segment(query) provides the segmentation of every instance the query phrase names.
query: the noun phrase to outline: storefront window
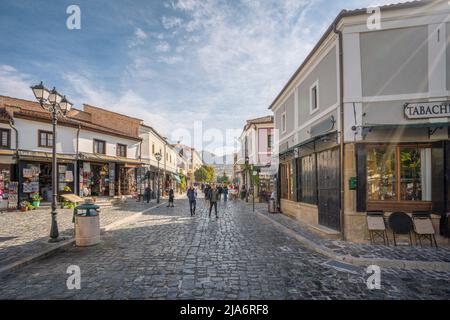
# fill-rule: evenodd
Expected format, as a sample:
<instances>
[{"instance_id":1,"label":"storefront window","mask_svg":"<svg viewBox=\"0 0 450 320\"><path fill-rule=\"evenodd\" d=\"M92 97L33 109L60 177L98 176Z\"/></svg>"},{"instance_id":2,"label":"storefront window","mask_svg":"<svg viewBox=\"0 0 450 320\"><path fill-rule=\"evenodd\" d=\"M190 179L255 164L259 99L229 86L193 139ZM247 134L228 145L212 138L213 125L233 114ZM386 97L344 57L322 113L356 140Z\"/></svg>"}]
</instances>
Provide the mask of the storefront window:
<instances>
[{"instance_id":1,"label":"storefront window","mask_svg":"<svg viewBox=\"0 0 450 320\"><path fill-rule=\"evenodd\" d=\"M403 146L381 146L369 148L367 155L367 183L368 201L375 201L386 200L391 201L431 201L431 148ZM399 181L397 177L400 177Z\"/></svg>"},{"instance_id":2,"label":"storefront window","mask_svg":"<svg viewBox=\"0 0 450 320\"><path fill-rule=\"evenodd\" d=\"M431 201L431 149L427 148L400 148L400 162L401 184L401 200L420 201Z\"/></svg>"},{"instance_id":3,"label":"storefront window","mask_svg":"<svg viewBox=\"0 0 450 320\"><path fill-rule=\"evenodd\" d=\"M396 148L375 147L370 149L369 150L367 156L367 180L368 200L396 200L396 177L395 168Z\"/></svg>"}]
</instances>

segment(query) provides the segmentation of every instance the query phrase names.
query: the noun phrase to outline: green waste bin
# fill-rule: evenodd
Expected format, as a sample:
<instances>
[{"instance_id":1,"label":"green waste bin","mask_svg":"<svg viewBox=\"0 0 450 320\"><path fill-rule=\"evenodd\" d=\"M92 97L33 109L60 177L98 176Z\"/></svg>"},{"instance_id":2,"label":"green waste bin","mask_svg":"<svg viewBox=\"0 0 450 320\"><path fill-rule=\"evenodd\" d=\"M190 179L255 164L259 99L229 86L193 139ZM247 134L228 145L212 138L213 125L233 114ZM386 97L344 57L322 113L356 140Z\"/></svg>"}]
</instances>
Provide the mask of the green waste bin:
<instances>
[{"instance_id":1,"label":"green waste bin","mask_svg":"<svg viewBox=\"0 0 450 320\"><path fill-rule=\"evenodd\" d=\"M92 204L83 204L78 206L74 210L75 235L75 240L76 246L90 246L98 244L100 241L100 223L99 219L100 207L96 205Z\"/></svg>"}]
</instances>

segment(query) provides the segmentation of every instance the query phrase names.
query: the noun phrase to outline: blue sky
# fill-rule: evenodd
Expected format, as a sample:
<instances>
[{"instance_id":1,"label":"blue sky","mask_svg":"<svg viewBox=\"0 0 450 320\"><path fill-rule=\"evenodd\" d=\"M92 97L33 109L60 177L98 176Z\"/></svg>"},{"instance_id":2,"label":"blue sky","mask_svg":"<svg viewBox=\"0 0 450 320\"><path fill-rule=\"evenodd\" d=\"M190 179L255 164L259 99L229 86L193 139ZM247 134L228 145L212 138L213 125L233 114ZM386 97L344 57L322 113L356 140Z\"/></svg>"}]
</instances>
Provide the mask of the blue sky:
<instances>
[{"instance_id":1,"label":"blue sky","mask_svg":"<svg viewBox=\"0 0 450 320\"><path fill-rule=\"evenodd\" d=\"M132 1L118 0L58 0L1 0L0 8L0 94L29 99L33 99L29 86L42 80L49 86L55 86L80 108L83 102L140 118L175 141L182 130L192 130L194 121L203 121L203 130L210 130L212 135L219 130L224 133L226 129L242 129L246 119L270 114L269 105L341 9L351 9L400 1L391 0L228 0L165 0L158 1L136 0ZM81 10L81 30L67 30L67 6L77 4ZM207 149L218 152L216 144L211 144Z\"/></svg>"}]
</instances>

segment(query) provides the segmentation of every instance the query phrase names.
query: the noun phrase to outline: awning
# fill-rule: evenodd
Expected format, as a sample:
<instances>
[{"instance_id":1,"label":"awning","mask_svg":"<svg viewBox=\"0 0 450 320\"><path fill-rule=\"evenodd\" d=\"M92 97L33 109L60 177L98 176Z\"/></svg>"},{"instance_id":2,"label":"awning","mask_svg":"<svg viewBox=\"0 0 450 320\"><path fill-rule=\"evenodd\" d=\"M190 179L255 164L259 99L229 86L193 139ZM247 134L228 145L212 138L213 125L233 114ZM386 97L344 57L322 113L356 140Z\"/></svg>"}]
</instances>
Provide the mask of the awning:
<instances>
[{"instance_id":1,"label":"awning","mask_svg":"<svg viewBox=\"0 0 450 320\"><path fill-rule=\"evenodd\" d=\"M19 150L19 152L18 152L20 160L41 161L52 161L52 153L47 152L35 151ZM63 154L57 153L57 156L56 154L58 160L69 161L74 161L76 160L76 156L72 154Z\"/></svg>"},{"instance_id":2,"label":"awning","mask_svg":"<svg viewBox=\"0 0 450 320\"><path fill-rule=\"evenodd\" d=\"M16 162L15 155L15 151L13 150L4 150L0 149L0 163L3 164L15 164Z\"/></svg>"},{"instance_id":3,"label":"awning","mask_svg":"<svg viewBox=\"0 0 450 320\"><path fill-rule=\"evenodd\" d=\"M139 160L121 157L117 157L99 154L84 153L80 153L79 158L79 160L85 161L98 162L106 162L123 163L129 165L139 165L144 164L143 162Z\"/></svg>"},{"instance_id":4,"label":"awning","mask_svg":"<svg viewBox=\"0 0 450 320\"><path fill-rule=\"evenodd\" d=\"M300 149L298 148L304 147L309 144L312 143L316 142L320 140L327 140L327 138L333 135L336 135L337 133L337 131L333 131L331 132L325 133L311 138L300 143L292 147L281 153L280 154L281 156L285 156L289 154L290 153L294 153L295 151L295 149ZM336 137L337 140L337 135Z\"/></svg>"},{"instance_id":5,"label":"awning","mask_svg":"<svg viewBox=\"0 0 450 320\"><path fill-rule=\"evenodd\" d=\"M181 180L179 176L180 175L174 174L172 174L172 176L176 181L178 184L181 184Z\"/></svg>"}]
</instances>

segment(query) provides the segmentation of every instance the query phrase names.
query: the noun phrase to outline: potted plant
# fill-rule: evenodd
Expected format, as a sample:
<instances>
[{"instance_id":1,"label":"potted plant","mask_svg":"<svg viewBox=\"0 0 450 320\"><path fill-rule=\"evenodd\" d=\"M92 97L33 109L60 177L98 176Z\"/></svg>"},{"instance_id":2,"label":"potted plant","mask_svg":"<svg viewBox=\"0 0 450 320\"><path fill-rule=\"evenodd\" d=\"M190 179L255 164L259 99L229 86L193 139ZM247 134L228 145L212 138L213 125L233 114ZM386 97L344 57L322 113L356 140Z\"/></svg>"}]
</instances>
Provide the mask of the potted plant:
<instances>
[{"instance_id":1,"label":"potted plant","mask_svg":"<svg viewBox=\"0 0 450 320\"><path fill-rule=\"evenodd\" d=\"M38 208L40 205L41 200L42 202L42 197L37 193L36 193L32 195L31 200L32 198L32 203L33 207Z\"/></svg>"},{"instance_id":2,"label":"potted plant","mask_svg":"<svg viewBox=\"0 0 450 320\"><path fill-rule=\"evenodd\" d=\"M35 208L30 202L26 201L24 201L24 204L27 208L27 210L34 210Z\"/></svg>"},{"instance_id":3,"label":"potted plant","mask_svg":"<svg viewBox=\"0 0 450 320\"><path fill-rule=\"evenodd\" d=\"M26 212L28 209L27 205L26 205L25 201L21 201L19 204L19 207L22 212Z\"/></svg>"}]
</instances>

